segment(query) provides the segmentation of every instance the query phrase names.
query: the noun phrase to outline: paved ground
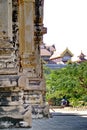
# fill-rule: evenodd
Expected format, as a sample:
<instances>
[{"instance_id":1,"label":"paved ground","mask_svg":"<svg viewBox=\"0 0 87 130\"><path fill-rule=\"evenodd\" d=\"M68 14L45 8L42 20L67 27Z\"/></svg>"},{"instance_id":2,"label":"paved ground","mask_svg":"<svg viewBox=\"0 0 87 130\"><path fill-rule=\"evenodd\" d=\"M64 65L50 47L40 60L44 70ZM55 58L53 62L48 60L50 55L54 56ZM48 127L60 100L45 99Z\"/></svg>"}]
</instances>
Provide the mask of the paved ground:
<instances>
[{"instance_id":1,"label":"paved ground","mask_svg":"<svg viewBox=\"0 0 87 130\"><path fill-rule=\"evenodd\" d=\"M33 120L33 125L31 129L29 130L87 130L87 113L86 109L85 111L79 111L75 110L73 111L66 109L54 109L49 111L52 112L53 117L48 119L38 120L40 119L36 120Z\"/></svg>"},{"instance_id":2,"label":"paved ground","mask_svg":"<svg viewBox=\"0 0 87 130\"><path fill-rule=\"evenodd\" d=\"M50 109L50 113L52 113L56 115L57 114L58 115L62 114L63 115L69 115L67 114L72 115L79 115L83 117L83 116L87 116L87 109L83 109L75 108L71 108L65 107L67 108L57 109Z\"/></svg>"},{"instance_id":3,"label":"paved ground","mask_svg":"<svg viewBox=\"0 0 87 130\"><path fill-rule=\"evenodd\" d=\"M63 109L51 109L50 112L52 113L53 117L48 119L34 119L33 121L32 128L28 129L19 129L15 128L17 129L11 129L14 130L87 130L87 112L85 109L84 111L80 110L81 111L76 110L72 111L73 110Z\"/></svg>"}]
</instances>

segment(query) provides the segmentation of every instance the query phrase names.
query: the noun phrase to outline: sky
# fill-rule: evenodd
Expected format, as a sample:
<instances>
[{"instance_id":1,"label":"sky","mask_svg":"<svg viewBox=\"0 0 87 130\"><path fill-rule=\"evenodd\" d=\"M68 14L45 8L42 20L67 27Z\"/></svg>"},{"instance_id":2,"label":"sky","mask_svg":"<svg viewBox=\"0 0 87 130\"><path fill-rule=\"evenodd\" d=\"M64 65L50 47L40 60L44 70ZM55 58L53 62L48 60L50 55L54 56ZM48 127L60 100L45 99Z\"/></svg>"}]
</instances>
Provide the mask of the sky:
<instances>
[{"instance_id":1,"label":"sky","mask_svg":"<svg viewBox=\"0 0 87 130\"><path fill-rule=\"evenodd\" d=\"M66 49L67 46L69 50L72 51L73 54L76 55L80 54L81 51L87 55L87 0L44 0L44 26L47 27L47 34L44 35L44 42L46 45L50 45L54 44L56 47L56 49L57 51Z\"/></svg>"}]
</instances>

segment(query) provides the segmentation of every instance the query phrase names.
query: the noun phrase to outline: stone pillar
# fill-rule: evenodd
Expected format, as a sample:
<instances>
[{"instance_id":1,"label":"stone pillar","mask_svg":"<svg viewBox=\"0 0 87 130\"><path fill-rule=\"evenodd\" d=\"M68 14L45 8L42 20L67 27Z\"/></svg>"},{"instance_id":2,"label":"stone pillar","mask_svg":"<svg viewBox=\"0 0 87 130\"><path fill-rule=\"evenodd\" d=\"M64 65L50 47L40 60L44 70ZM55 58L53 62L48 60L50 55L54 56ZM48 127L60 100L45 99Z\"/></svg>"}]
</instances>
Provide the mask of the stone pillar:
<instances>
[{"instance_id":1,"label":"stone pillar","mask_svg":"<svg viewBox=\"0 0 87 130\"><path fill-rule=\"evenodd\" d=\"M0 115L0 119L3 119L3 117L7 117L12 119L16 118L15 119L17 122L13 125L18 125L18 123L17 119L19 120L23 120L29 124L26 125L31 126L31 111L34 112L35 116L38 115L42 116L46 114L47 116L47 113L43 111L46 106L45 101L45 97L46 87L43 75L40 53L40 45L43 41L43 6L42 1L44 0L0 0L0 104L1 104L0 108L1 110Z\"/></svg>"},{"instance_id":2,"label":"stone pillar","mask_svg":"<svg viewBox=\"0 0 87 130\"><path fill-rule=\"evenodd\" d=\"M12 0L7 0L8 2L8 36L10 39L11 42L12 40Z\"/></svg>"},{"instance_id":3,"label":"stone pillar","mask_svg":"<svg viewBox=\"0 0 87 130\"><path fill-rule=\"evenodd\" d=\"M34 22L35 16L35 1L33 0L20 0L19 3L19 48L20 64L22 65L20 65L22 69L20 70L24 71L21 73L27 73L28 77L37 77L36 68L37 64L40 64L38 63L37 62L37 58L35 46L37 48L35 45L34 36L35 38L34 34L35 30ZM39 57L38 58L39 60Z\"/></svg>"},{"instance_id":4,"label":"stone pillar","mask_svg":"<svg viewBox=\"0 0 87 130\"><path fill-rule=\"evenodd\" d=\"M20 50L20 54L22 57L23 58L26 60L28 57L29 59L30 54L31 56L34 51L34 0L20 0L19 3L19 38ZM24 65L28 64L24 61L23 64Z\"/></svg>"},{"instance_id":5,"label":"stone pillar","mask_svg":"<svg viewBox=\"0 0 87 130\"><path fill-rule=\"evenodd\" d=\"M43 74L43 69L41 61L40 52L40 45L42 44L43 40L43 6L44 0L19 0L19 48L20 64L19 75L20 73L19 83L19 87L23 89L24 91L24 96L27 102L31 104L33 113L36 113L38 114L38 111L42 112L42 117L43 115L43 109L46 108L45 99L46 86ZM35 112L34 110L35 110L37 111ZM27 99L26 97L27 95ZM34 109L32 108L36 108ZM45 116L45 113L44 114Z\"/></svg>"},{"instance_id":6,"label":"stone pillar","mask_svg":"<svg viewBox=\"0 0 87 130\"><path fill-rule=\"evenodd\" d=\"M3 33L6 34L8 38L10 38L11 41L12 39L12 1L10 0L0 0L0 37L2 37Z\"/></svg>"}]
</instances>

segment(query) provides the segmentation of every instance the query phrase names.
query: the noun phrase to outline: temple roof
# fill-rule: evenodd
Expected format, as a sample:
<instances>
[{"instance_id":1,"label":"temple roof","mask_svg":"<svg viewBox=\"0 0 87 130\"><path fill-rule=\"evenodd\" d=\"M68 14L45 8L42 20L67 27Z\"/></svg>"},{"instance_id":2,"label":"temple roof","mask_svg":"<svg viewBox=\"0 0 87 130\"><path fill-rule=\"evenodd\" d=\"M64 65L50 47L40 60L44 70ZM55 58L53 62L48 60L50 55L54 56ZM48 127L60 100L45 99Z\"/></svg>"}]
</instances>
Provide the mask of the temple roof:
<instances>
[{"instance_id":1,"label":"temple roof","mask_svg":"<svg viewBox=\"0 0 87 130\"><path fill-rule=\"evenodd\" d=\"M50 60L58 58L62 57L61 56L61 54L59 52L55 51L54 52L53 54L50 58Z\"/></svg>"},{"instance_id":2,"label":"temple roof","mask_svg":"<svg viewBox=\"0 0 87 130\"><path fill-rule=\"evenodd\" d=\"M51 56L56 49L55 50L55 45L45 46L47 45L43 44L40 46L40 52L41 56Z\"/></svg>"},{"instance_id":3,"label":"temple roof","mask_svg":"<svg viewBox=\"0 0 87 130\"><path fill-rule=\"evenodd\" d=\"M73 56L73 55L71 51L67 48L61 53L61 57L63 57L67 52L72 58Z\"/></svg>"},{"instance_id":4,"label":"temple roof","mask_svg":"<svg viewBox=\"0 0 87 130\"><path fill-rule=\"evenodd\" d=\"M51 56L51 53L46 49L41 49L40 52L41 56Z\"/></svg>"},{"instance_id":5,"label":"temple roof","mask_svg":"<svg viewBox=\"0 0 87 130\"><path fill-rule=\"evenodd\" d=\"M51 61L53 59L60 58L64 56L66 54L71 55L69 56L73 57L73 55L71 51L67 48L62 52L60 51L61 52L54 51L53 55L50 57Z\"/></svg>"},{"instance_id":6,"label":"temple roof","mask_svg":"<svg viewBox=\"0 0 87 130\"><path fill-rule=\"evenodd\" d=\"M81 51L80 55L78 57L81 59L85 59L86 55Z\"/></svg>"}]
</instances>

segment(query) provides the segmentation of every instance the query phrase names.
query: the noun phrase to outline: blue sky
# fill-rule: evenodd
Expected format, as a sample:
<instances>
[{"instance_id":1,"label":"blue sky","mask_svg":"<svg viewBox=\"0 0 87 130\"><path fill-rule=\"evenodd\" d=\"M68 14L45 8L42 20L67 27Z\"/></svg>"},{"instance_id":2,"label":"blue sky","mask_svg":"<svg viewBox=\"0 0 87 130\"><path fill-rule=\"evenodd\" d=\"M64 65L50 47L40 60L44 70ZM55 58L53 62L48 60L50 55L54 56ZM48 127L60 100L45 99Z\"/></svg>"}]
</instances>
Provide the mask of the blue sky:
<instances>
[{"instance_id":1,"label":"blue sky","mask_svg":"<svg viewBox=\"0 0 87 130\"><path fill-rule=\"evenodd\" d=\"M60 50L64 50L67 46L74 54L78 55L81 51L82 50L87 56L87 0L44 0L44 26L47 27L48 31L47 34L44 35L44 43L47 43L45 44L50 45L55 44L57 51Z\"/></svg>"}]
</instances>

